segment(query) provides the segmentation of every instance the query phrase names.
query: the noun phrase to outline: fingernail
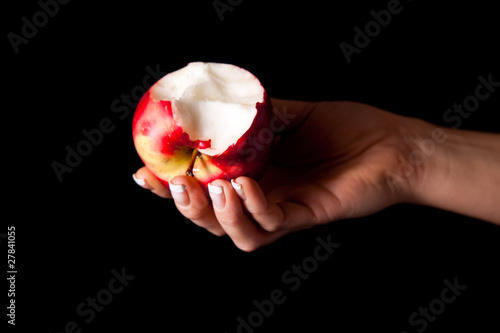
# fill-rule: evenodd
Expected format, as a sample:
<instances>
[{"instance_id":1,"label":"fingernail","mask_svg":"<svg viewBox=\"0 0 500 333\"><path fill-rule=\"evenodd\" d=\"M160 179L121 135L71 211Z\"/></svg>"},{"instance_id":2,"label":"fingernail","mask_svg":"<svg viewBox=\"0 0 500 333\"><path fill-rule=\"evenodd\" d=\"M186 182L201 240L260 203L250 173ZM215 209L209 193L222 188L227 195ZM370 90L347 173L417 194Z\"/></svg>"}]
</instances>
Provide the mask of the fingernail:
<instances>
[{"instance_id":1,"label":"fingernail","mask_svg":"<svg viewBox=\"0 0 500 333\"><path fill-rule=\"evenodd\" d=\"M234 188L236 192L240 197L243 200L245 200L245 196L242 187L242 185L237 183L232 179L231 180L231 184L233 188Z\"/></svg>"},{"instance_id":2,"label":"fingernail","mask_svg":"<svg viewBox=\"0 0 500 333\"><path fill-rule=\"evenodd\" d=\"M146 181L143 179L139 178L138 179L134 173L132 176L134 181L140 186L142 186L146 185Z\"/></svg>"},{"instance_id":3,"label":"fingernail","mask_svg":"<svg viewBox=\"0 0 500 333\"><path fill-rule=\"evenodd\" d=\"M223 188L220 186L216 186L209 184L208 183L208 188L211 199L213 204L216 209L221 210L224 208L225 204L225 198L223 192Z\"/></svg>"},{"instance_id":4,"label":"fingernail","mask_svg":"<svg viewBox=\"0 0 500 333\"><path fill-rule=\"evenodd\" d=\"M240 190L242 189L242 185L237 183L232 179L231 180L231 184L235 190Z\"/></svg>"},{"instance_id":5,"label":"fingernail","mask_svg":"<svg viewBox=\"0 0 500 333\"><path fill-rule=\"evenodd\" d=\"M176 203L182 206L185 206L189 205L189 198L186 192L185 187L185 186L181 184L177 185L178 184L173 184L169 182L169 187L172 197Z\"/></svg>"}]
</instances>

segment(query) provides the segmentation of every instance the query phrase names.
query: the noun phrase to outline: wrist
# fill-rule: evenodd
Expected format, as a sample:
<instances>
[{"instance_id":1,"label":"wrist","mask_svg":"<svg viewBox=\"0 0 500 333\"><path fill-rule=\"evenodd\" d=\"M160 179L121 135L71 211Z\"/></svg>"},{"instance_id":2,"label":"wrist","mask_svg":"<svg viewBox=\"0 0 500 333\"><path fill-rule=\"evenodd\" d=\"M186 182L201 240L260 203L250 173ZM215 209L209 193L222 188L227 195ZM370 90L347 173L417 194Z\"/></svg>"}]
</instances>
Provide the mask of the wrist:
<instances>
[{"instance_id":1,"label":"wrist","mask_svg":"<svg viewBox=\"0 0 500 333\"><path fill-rule=\"evenodd\" d=\"M428 205L429 199L429 194L433 191L432 187L437 186L445 178L446 168L442 167L448 164L448 156L446 143L449 139L449 135L448 130L417 118L401 117L397 138L400 142L397 157L397 165L393 172L386 172L386 180L392 193L397 193L398 201L403 202L424 205Z\"/></svg>"},{"instance_id":2,"label":"wrist","mask_svg":"<svg viewBox=\"0 0 500 333\"><path fill-rule=\"evenodd\" d=\"M450 150L450 130L430 123L426 122L421 128L418 137L414 138L414 147L409 156L415 156L414 161L419 161L416 166L418 170L416 179L410 191L411 195L411 203L430 206L436 206L436 197L440 195L439 191L449 179L451 172L453 162L451 158L452 154Z\"/></svg>"},{"instance_id":3,"label":"wrist","mask_svg":"<svg viewBox=\"0 0 500 333\"><path fill-rule=\"evenodd\" d=\"M438 208L494 222L500 222L500 214L498 208L498 199L500 192L500 135L494 134L445 128L428 123L421 127L420 132L421 141L415 141L415 151L420 151L425 158L417 168L416 177L410 190L409 202Z\"/></svg>"}]
</instances>

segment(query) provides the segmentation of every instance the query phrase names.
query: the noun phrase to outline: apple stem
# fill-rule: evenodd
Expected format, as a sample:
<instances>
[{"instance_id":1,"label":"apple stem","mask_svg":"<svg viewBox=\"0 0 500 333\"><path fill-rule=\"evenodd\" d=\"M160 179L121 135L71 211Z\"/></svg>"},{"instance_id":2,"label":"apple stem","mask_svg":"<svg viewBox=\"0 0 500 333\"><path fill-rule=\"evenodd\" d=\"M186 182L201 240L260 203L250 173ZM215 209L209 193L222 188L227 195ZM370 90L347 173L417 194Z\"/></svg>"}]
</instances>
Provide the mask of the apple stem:
<instances>
[{"instance_id":1,"label":"apple stem","mask_svg":"<svg viewBox=\"0 0 500 333\"><path fill-rule=\"evenodd\" d=\"M193 177L194 176L193 171L193 167L196 159L200 154L200 152L196 149L194 149L192 154L188 168L185 175Z\"/></svg>"}]
</instances>

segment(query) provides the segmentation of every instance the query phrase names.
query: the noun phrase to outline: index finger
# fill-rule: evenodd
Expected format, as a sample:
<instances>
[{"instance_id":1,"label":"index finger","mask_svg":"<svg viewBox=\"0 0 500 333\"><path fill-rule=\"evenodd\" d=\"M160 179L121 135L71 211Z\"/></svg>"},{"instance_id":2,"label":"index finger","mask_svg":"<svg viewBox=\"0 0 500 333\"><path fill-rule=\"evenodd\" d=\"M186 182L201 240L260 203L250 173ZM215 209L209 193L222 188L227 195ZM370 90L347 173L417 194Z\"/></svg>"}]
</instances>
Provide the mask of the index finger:
<instances>
[{"instance_id":1,"label":"index finger","mask_svg":"<svg viewBox=\"0 0 500 333\"><path fill-rule=\"evenodd\" d=\"M133 177L137 184L146 189L150 190L157 195L163 198L172 199L171 193L168 187L167 187L160 182L157 177L153 175L151 171L145 167L141 167L133 176Z\"/></svg>"}]
</instances>

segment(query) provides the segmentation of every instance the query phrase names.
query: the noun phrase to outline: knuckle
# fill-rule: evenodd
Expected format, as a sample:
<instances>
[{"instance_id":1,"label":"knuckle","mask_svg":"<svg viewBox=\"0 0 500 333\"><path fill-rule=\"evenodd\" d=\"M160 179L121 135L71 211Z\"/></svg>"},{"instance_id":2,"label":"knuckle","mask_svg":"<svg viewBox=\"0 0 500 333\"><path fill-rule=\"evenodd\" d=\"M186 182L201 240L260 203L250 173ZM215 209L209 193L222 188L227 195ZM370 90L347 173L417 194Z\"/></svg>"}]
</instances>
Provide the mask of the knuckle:
<instances>
[{"instance_id":1,"label":"knuckle","mask_svg":"<svg viewBox=\"0 0 500 333\"><path fill-rule=\"evenodd\" d=\"M236 244L235 245L241 250L245 252L252 252L256 250L262 246L263 245L254 240L250 240Z\"/></svg>"},{"instance_id":2,"label":"knuckle","mask_svg":"<svg viewBox=\"0 0 500 333\"><path fill-rule=\"evenodd\" d=\"M229 227L235 227L242 223L244 219L242 215L239 211L232 209L228 209L222 212L216 212L216 217L220 224L225 225Z\"/></svg>"},{"instance_id":3,"label":"knuckle","mask_svg":"<svg viewBox=\"0 0 500 333\"><path fill-rule=\"evenodd\" d=\"M223 229L219 228L207 228L207 230L211 233L216 236L221 237L226 235L226 233Z\"/></svg>"},{"instance_id":4,"label":"knuckle","mask_svg":"<svg viewBox=\"0 0 500 333\"><path fill-rule=\"evenodd\" d=\"M206 200L200 200L192 201L190 205L190 210L198 211L201 212L205 212L209 209L211 209L208 200L204 199Z\"/></svg>"},{"instance_id":5,"label":"knuckle","mask_svg":"<svg viewBox=\"0 0 500 333\"><path fill-rule=\"evenodd\" d=\"M273 232L278 230L282 228L284 224L284 219L281 219L277 217L274 217L269 220L261 225L262 228L269 232Z\"/></svg>"},{"instance_id":6,"label":"knuckle","mask_svg":"<svg viewBox=\"0 0 500 333\"><path fill-rule=\"evenodd\" d=\"M193 221L201 221L205 219L207 215L206 206L204 205L200 205L195 207L194 206L188 207L190 208L184 207L178 207L179 211L187 218Z\"/></svg>"},{"instance_id":7,"label":"knuckle","mask_svg":"<svg viewBox=\"0 0 500 333\"><path fill-rule=\"evenodd\" d=\"M194 222L196 222L202 220L202 218L203 214L200 211L196 210L182 210L181 213L188 219Z\"/></svg>"},{"instance_id":8,"label":"knuckle","mask_svg":"<svg viewBox=\"0 0 500 333\"><path fill-rule=\"evenodd\" d=\"M172 197L169 190L162 188L158 189L154 189L150 191L161 198L169 199L173 198Z\"/></svg>"},{"instance_id":9,"label":"knuckle","mask_svg":"<svg viewBox=\"0 0 500 333\"><path fill-rule=\"evenodd\" d=\"M237 225L239 220L233 217L223 215L219 215L217 218L219 222L220 223L227 226L231 227Z\"/></svg>"},{"instance_id":10,"label":"knuckle","mask_svg":"<svg viewBox=\"0 0 500 333\"><path fill-rule=\"evenodd\" d=\"M263 207L262 205L247 205L247 207L246 207L249 213L254 216L265 215L267 211L267 205Z\"/></svg>"},{"instance_id":11,"label":"knuckle","mask_svg":"<svg viewBox=\"0 0 500 333\"><path fill-rule=\"evenodd\" d=\"M213 232L214 235L220 237L226 236L227 235L222 229L221 231Z\"/></svg>"}]
</instances>

